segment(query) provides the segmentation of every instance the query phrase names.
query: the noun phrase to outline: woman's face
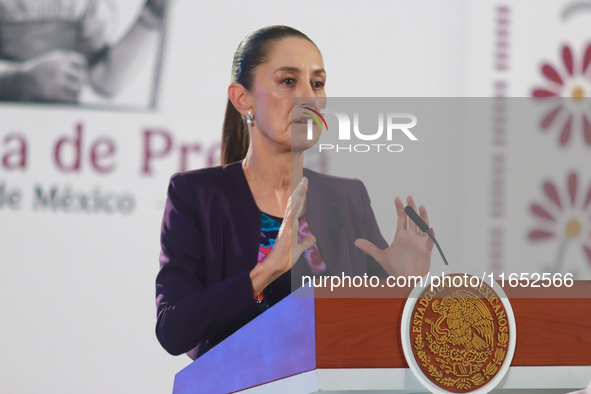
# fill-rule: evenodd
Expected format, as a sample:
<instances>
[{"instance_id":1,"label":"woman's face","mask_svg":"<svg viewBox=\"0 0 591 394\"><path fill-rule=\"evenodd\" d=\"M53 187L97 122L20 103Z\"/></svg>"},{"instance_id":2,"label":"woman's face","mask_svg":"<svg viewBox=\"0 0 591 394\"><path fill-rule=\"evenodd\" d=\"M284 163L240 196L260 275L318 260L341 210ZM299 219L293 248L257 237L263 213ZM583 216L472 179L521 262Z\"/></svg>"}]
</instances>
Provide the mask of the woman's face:
<instances>
[{"instance_id":1,"label":"woman's face","mask_svg":"<svg viewBox=\"0 0 591 394\"><path fill-rule=\"evenodd\" d=\"M312 112L302 107L308 107L318 111L325 107L326 94L324 88L326 77L322 58L314 44L305 39L290 37L271 44L270 53L270 61L261 65L256 69L254 85L251 94L254 110L256 126L265 138L279 145L287 150L301 151L312 147L318 140L320 136L320 128L314 121L314 137L311 141L307 139L307 120L312 118L303 112ZM291 98L301 98L296 101Z\"/></svg>"}]
</instances>

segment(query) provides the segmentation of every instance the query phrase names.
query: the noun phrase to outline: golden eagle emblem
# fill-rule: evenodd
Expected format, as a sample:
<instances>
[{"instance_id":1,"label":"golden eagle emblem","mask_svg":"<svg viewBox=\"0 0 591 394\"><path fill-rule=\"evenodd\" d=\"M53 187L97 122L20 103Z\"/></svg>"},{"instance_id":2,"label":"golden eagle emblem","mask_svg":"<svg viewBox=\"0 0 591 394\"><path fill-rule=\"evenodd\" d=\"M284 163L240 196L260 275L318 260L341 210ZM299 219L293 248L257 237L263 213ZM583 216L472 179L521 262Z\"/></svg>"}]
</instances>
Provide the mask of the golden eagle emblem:
<instances>
[{"instance_id":1,"label":"golden eagle emblem","mask_svg":"<svg viewBox=\"0 0 591 394\"><path fill-rule=\"evenodd\" d=\"M413 353L420 369L432 382L441 388L451 392L462 393L470 392L488 383L497 374L505 359L510 335L506 312L502 303L494 290L487 283L480 283L478 287L441 287L430 290L426 288L413 306L410 333Z\"/></svg>"},{"instance_id":2,"label":"golden eagle emblem","mask_svg":"<svg viewBox=\"0 0 591 394\"><path fill-rule=\"evenodd\" d=\"M472 349L479 350L490 349L493 345L494 323L490 312L486 307L481 298L470 292L465 290L458 290L451 293L451 296L446 296L440 303L438 299L432 302L432 311L441 315L434 323L429 319L424 320L431 325L431 333L436 342L440 344L449 343L453 345L463 345L465 349ZM444 321L448 328L442 328L441 325Z\"/></svg>"}]
</instances>

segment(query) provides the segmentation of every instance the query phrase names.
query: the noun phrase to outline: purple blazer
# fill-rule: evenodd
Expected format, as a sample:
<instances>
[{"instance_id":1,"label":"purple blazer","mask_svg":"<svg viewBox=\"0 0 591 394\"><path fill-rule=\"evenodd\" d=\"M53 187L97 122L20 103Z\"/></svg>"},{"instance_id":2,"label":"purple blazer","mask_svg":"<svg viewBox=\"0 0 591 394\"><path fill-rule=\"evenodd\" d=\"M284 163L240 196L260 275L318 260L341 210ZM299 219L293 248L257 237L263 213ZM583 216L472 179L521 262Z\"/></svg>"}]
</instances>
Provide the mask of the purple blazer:
<instances>
[{"instance_id":1,"label":"purple blazer","mask_svg":"<svg viewBox=\"0 0 591 394\"><path fill-rule=\"evenodd\" d=\"M257 264L261 226L261 213L251 193L240 162L227 165L175 174L171 177L161 231L160 270L156 279L156 297L157 313L156 336L165 350L174 355L186 353L194 360L288 294L291 289L291 277L300 280L302 275L311 275L303 256L290 271L279 278L265 290L265 304L255 302L249 273ZM374 275L385 277L386 273L376 261L353 245L357 238L368 239L381 249L389 246L381 234L371 207L367 190L361 181L325 175L304 168L304 175L309 179L308 202L306 217L311 231L317 239L317 247L332 276L348 272L341 232L330 208L335 203L342 205L353 275Z\"/></svg>"}]
</instances>

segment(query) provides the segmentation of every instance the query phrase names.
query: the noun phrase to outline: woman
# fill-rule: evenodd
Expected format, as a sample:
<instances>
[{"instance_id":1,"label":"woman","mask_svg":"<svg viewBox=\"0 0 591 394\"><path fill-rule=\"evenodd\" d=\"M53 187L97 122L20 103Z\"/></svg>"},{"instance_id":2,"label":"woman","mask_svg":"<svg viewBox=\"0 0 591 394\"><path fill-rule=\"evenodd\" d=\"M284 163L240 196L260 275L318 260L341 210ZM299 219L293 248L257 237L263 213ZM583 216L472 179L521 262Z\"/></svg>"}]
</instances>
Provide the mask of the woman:
<instances>
[{"instance_id":1,"label":"woman","mask_svg":"<svg viewBox=\"0 0 591 394\"><path fill-rule=\"evenodd\" d=\"M171 179L162 229L161 269L156 280L158 316L156 334L163 347L173 355L184 353L195 359L291 292L291 277L348 273L338 225L330 214L332 204L341 205L349 243L358 247L350 249L352 274L393 275L424 275L428 271L433 243L420 234L415 225L407 222L402 201L397 197L398 229L392 245L388 246L380 234L365 188L360 181L322 175L303 168L303 152L318 140L320 131L316 128L312 142L301 137L306 133L300 105L321 109L326 96L324 88L326 76L321 55L313 42L301 32L285 26L273 26L258 30L245 38L235 54L223 133L222 166L176 174ZM292 97L301 97L300 102L292 108ZM428 222L426 210L421 206L420 215ZM415 206L410 196L407 204Z\"/></svg>"}]
</instances>

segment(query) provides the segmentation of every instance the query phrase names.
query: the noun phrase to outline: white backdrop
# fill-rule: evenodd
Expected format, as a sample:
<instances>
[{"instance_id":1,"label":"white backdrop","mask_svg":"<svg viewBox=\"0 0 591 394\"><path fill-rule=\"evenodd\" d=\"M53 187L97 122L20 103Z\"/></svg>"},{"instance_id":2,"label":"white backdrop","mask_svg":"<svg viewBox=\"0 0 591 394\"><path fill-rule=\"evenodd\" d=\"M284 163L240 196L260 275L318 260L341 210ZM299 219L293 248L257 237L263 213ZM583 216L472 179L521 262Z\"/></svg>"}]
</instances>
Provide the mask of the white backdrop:
<instances>
[{"instance_id":1,"label":"white backdrop","mask_svg":"<svg viewBox=\"0 0 591 394\"><path fill-rule=\"evenodd\" d=\"M158 270L159 230L169 177L176 171L215 164L233 53L244 35L260 27L275 24L288 24L308 34L321 50L328 74L327 95L349 97L421 97L492 96L495 73L491 71L494 58L493 24L497 2L450 0L444 2L428 1L316 2L244 1L206 2L175 0L171 8L158 110L154 112L101 111L62 106L0 104L0 160L19 146L15 139L6 139L15 132L27 141L27 168L12 170L0 162L0 186L4 183L4 194L22 195L22 201L11 208L5 203L0 205L0 392L10 393L170 393L175 373L190 363L188 356L171 357L161 348L155 337L154 280ZM422 179L420 187L413 188L413 179L396 171L401 196L411 193L429 208L430 219L450 256L462 257L460 207L438 199L427 186L438 179ZM133 199L133 212L66 212L69 192L76 202L99 195L105 198ZM64 173L57 168L53 154L56 142L63 137L71 138L64 146L62 160L68 164L74 159L71 142L78 124L82 130L80 171ZM104 160L103 165L114 167L108 174L98 173L91 164L90 147L100 138L109 138L115 147L114 156ZM37 187L47 196L54 186L63 208L35 207ZM153 152L164 152L166 136L173 142L169 151L149 161L150 172L144 171L146 142ZM368 190L376 204L386 204L391 195L379 201L377 188ZM387 240L394 233L388 223L382 223ZM456 166L457 152L450 151L447 157ZM183 146L189 153L181 165ZM530 94L518 88L510 94Z\"/></svg>"}]
</instances>

